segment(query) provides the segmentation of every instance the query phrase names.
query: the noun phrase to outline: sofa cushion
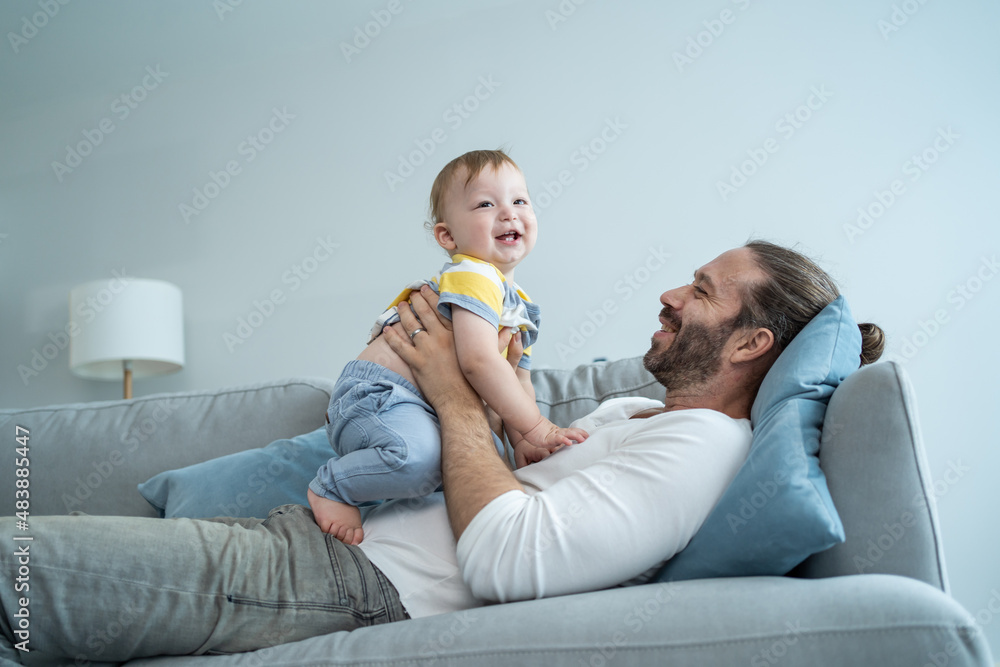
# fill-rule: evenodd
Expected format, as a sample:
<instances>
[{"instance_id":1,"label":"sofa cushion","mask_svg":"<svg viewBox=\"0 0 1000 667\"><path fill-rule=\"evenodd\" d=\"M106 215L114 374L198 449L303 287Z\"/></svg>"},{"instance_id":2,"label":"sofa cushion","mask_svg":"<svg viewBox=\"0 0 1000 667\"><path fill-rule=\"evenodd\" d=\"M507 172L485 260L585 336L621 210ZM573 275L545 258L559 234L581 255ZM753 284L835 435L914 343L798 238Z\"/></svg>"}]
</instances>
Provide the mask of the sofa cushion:
<instances>
[{"instance_id":1,"label":"sofa cushion","mask_svg":"<svg viewBox=\"0 0 1000 667\"><path fill-rule=\"evenodd\" d=\"M739 579L690 581L624 588L502 604L337 632L250 653L210 657L212 667L280 666L395 667L418 664L457 667L577 667L584 665L681 666L841 667L848 666L908 667L932 665L991 667L990 646L973 617L949 596L920 582L894 576L867 575L810 581L765 577ZM128 663L128 667L204 666L206 657L147 658Z\"/></svg>"},{"instance_id":2,"label":"sofa cushion","mask_svg":"<svg viewBox=\"0 0 1000 667\"><path fill-rule=\"evenodd\" d=\"M612 398L627 397L644 397L662 401L665 395L665 389L643 366L642 356L611 361L604 361L582 364L570 369L538 368L532 370L531 377L536 396L536 401L543 416L561 426L565 426L597 409L601 403Z\"/></svg>"},{"instance_id":3,"label":"sofa cushion","mask_svg":"<svg viewBox=\"0 0 1000 667\"><path fill-rule=\"evenodd\" d=\"M839 383L860 366L861 334L842 295L824 309L793 339L766 375L751 410L753 439L748 457L731 484L688 546L664 565L654 578L661 581L728 576L783 575L812 554L844 541L844 529L832 501L817 455L827 402Z\"/></svg>"},{"instance_id":4,"label":"sofa cushion","mask_svg":"<svg viewBox=\"0 0 1000 667\"><path fill-rule=\"evenodd\" d=\"M138 486L139 491L161 517L209 518L218 516L266 518L272 508L289 503L307 505L306 489L318 469L333 453L324 427L289 439L277 440L264 447L243 451L182 468L160 473Z\"/></svg>"}]
</instances>

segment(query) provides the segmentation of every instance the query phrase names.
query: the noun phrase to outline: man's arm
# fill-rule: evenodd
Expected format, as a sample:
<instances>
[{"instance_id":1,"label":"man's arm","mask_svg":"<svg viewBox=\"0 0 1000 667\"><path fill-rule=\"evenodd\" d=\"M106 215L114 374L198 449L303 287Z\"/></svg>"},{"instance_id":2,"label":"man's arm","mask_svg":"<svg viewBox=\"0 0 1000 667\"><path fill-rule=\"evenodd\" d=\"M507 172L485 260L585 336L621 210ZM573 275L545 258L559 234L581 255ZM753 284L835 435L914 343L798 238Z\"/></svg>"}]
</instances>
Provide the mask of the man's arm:
<instances>
[{"instance_id":1,"label":"man's arm","mask_svg":"<svg viewBox=\"0 0 1000 667\"><path fill-rule=\"evenodd\" d=\"M492 500L510 491L523 491L523 487L497 456L481 399L465 378L459 365L449 321L439 319L436 307L428 302L436 299L436 295L428 287L411 296L413 312L406 304L398 304L401 322L383 332L390 346L411 368L422 392L438 414L441 425L443 486L449 519L457 541L471 521ZM424 330L411 340L408 335L419 327ZM414 316L415 310L420 322Z\"/></svg>"}]
</instances>

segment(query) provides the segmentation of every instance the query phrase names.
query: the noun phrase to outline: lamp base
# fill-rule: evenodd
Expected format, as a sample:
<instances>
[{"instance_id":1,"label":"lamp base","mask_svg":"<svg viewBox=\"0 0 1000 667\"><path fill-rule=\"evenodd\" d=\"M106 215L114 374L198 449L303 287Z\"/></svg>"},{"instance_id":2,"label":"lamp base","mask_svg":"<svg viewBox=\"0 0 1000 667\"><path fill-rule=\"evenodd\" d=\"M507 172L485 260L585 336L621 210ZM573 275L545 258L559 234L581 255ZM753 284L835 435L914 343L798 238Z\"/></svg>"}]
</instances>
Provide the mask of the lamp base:
<instances>
[{"instance_id":1,"label":"lamp base","mask_svg":"<svg viewBox=\"0 0 1000 667\"><path fill-rule=\"evenodd\" d=\"M132 365L130 360L125 360L123 363L124 372L123 389L124 399L132 399Z\"/></svg>"}]
</instances>

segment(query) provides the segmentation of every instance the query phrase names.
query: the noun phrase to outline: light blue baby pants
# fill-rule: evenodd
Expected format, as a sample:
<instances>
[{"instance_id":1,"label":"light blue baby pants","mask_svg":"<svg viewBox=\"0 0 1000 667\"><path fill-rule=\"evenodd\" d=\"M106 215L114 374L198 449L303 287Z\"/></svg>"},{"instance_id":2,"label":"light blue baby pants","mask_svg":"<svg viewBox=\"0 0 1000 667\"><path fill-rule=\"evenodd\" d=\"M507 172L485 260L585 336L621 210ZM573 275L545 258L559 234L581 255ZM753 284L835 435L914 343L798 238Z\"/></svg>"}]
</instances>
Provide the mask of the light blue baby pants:
<instances>
[{"instance_id":1,"label":"light blue baby pants","mask_svg":"<svg viewBox=\"0 0 1000 667\"><path fill-rule=\"evenodd\" d=\"M336 455L320 468L309 487L316 495L353 505L379 500L425 496L439 489L441 484L441 449L439 420L433 409L424 399L417 388L400 375L374 362L355 360L346 365L334 388L328 410L327 435ZM494 444L504 457L504 445L494 433Z\"/></svg>"}]
</instances>

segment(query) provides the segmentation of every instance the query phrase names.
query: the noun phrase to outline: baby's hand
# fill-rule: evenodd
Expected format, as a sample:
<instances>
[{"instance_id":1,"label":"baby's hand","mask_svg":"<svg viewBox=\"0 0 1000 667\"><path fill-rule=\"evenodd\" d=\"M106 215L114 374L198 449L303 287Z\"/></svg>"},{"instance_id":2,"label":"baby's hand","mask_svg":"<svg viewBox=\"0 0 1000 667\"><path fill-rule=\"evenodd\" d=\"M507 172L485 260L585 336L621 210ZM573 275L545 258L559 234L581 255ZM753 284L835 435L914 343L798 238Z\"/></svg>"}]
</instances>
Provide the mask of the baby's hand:
<instances>
[{"instance_id":1,"label":"baby's hand","mask_svg":"<svg viewBox=\"0 0 1000 667\"><path fill-rule=\"evenodd\" d=\"M526 440L521 440L513 446L515 463L515 467L519 469L528 465L542 460L548 457L553 451L558 451L561 447L557 447L552 450L542 447L537 447Z\"/></svg>"},{"instance_id":2,"label":"baby's hand","mask_svg":"<svg viewBox=\"0 0 1000 667\"><path fill-rule=\"evenodd\" d=\"M567 446L584 441L588 436L587 432L578 428L561 428L546 419L542 418L536 426L522 434L524 439L536 447L543 447L550 451L562 446Z\"/></svg>"},{"instance_id":3,"label":"baby's hand","mask_svg":"<svg viewBox=\"0 0 1000 667\"><path fill-rule=\"evenodd\" d=\"M363 540L363 532L360 511L357 507L322 497L307 489L307 496L310 507L314 514L314 519L323 532L333 535L342 542L349 545L357 545Z\"/></svg>"}]
</instances>

